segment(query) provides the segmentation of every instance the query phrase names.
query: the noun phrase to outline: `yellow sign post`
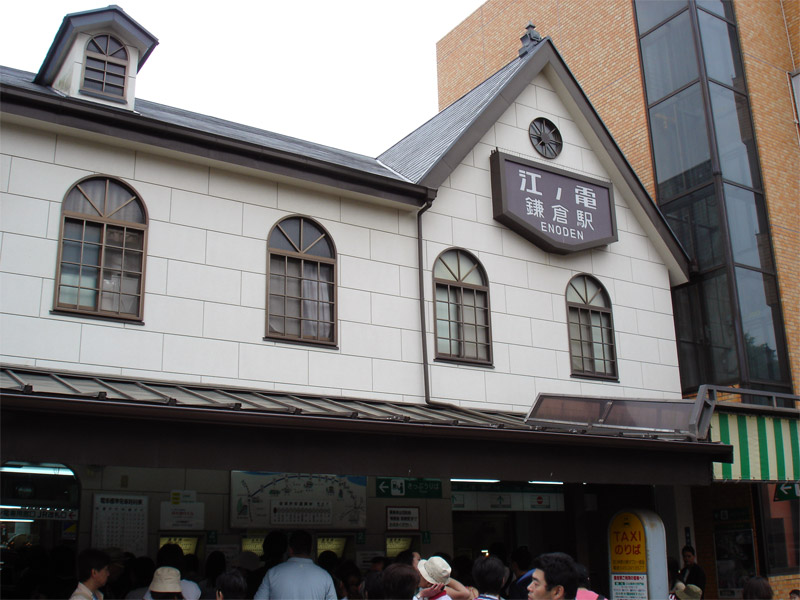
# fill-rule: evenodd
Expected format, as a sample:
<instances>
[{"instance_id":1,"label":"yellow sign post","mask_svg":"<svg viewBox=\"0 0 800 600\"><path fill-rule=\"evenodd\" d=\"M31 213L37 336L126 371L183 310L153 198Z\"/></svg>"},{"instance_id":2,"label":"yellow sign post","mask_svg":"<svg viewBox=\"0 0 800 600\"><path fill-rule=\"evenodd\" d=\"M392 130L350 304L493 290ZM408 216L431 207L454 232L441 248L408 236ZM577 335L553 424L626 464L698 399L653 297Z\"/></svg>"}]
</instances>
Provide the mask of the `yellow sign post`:
<instances>
[{"instance_id":1,"label":"yellow sign post","mask_svg":"<svg viewBox=\"0 0 800 600\"><path fill-rule=\"evenodd\" d=\"M646 600L650 598L668 597L668 584L666 574L666 540L663 524L658 516L650 511L638 510L618 512L611 520L608 533L611 596L612 600Z\"/></svg>"}]
</instances>

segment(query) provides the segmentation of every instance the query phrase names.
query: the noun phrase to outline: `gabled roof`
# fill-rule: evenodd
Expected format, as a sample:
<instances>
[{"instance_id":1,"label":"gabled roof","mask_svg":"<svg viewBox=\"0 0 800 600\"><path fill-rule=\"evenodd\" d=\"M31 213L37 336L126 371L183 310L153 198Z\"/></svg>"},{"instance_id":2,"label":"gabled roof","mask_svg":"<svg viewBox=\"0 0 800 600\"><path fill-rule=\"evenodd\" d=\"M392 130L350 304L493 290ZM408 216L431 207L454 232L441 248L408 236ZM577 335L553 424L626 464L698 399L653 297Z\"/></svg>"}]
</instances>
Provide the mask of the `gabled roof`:
<instances>
[{"instance_id":1,"label":"gabled roof","mask_svg":"<svg viewBox=\"0 0 800 600\"><path fill-rule=\"evenodd\" d=\"M660 249L669 270L672 285L688 281L689 259L684 250L592 105L549 37L528 45L528 50L379 156L379 161L414 182L432 188L438 188L537 75L546 69L556 76L558 93L572 102L596 137L638 202L630 206L648 235Z\"/></svg>"},{"instance_id":2,"label":"gabled roof","mask_svg":"<svg viewBox=\"0 0 800 600\"><path fill-rule=\"evenodd\" d=\"M109 5L108 7L69 14L65 16L41 67L34 81L46 85L52 84L77 35L83 32L112 32L123 38L126 43L137 47L139 53L138 70L142 67L158 42L157 38L150 33L122 10L119 6Z\"/></svg>"}]
</instances>

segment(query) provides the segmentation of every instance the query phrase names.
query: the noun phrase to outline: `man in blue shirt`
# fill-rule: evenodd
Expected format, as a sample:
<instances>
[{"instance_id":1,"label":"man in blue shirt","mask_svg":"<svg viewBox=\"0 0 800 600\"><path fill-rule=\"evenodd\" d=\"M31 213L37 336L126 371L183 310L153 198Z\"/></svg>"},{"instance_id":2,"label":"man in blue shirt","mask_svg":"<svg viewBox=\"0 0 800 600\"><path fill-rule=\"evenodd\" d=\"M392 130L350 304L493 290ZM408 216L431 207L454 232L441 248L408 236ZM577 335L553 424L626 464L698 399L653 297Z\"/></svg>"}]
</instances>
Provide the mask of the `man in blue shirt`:
<instances>
[{"instance_id":1,"label":"man in blue shirt","mask_svg":"<svg viewBox=\"0 0 800 600\"><path fill-rule=\"evenodd\" d=\"M311 558L312 540L310 533L303 531L295 531L289 535L289 559L285 562L277 565L269 569L255 595L253 600L337 600L337 596L332 578L325 570L314 564Z\"/></svg>"}]
</instances>

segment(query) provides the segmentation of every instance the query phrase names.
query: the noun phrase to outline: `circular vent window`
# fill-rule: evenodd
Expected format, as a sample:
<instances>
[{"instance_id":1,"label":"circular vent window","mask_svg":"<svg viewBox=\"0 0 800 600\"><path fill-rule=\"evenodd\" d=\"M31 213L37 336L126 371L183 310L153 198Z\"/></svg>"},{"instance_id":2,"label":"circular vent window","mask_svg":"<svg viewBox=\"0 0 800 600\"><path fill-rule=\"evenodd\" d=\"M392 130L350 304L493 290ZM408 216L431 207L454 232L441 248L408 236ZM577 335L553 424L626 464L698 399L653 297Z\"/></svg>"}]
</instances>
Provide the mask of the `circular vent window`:
<instances>
[{"instance_id":1,"label":"circular vent window","mask_svg":"<svg viewBox=\"0 0 800 600\"><path fill-rule=\"evenodd\" d=\"M541 117L532 121L529 127L529 135L533 146L537 152L545 158L552 159L558 156L562 149L563 143L561 134L555 125L548 119Z\"/></svg>"}]
</instances>

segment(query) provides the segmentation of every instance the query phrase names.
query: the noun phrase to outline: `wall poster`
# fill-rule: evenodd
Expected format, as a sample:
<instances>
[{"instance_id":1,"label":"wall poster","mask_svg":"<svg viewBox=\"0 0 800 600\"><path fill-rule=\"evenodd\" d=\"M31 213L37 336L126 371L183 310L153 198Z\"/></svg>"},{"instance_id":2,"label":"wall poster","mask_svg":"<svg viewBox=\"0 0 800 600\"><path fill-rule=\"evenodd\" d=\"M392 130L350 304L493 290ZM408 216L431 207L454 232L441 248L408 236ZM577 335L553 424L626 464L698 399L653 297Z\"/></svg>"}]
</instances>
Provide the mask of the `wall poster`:
<instances>
[{"instance_id":1,"label":"wall poster","mask_svg":"<svg viewBox=\"0 0 800 600\"><path fill-rule=\"evenodd\" d=\"M291 528L362 529L366 527L366 476L356 476L239 471L231 471L231 527L242 528Z\"/></svg>"},{"instance_id":2,"label":"wall poster","mask_svg":"<svg viewBox=\"0 0 800 600\"><path fill-rule=\"evenodd\" d=\"M92 547L99 548L118 548L139 556L147 554L147 532L148 500L147 496L140 496L113 494L102 494L96 493L93 500Z\"/></svg>"}]
</instances>

